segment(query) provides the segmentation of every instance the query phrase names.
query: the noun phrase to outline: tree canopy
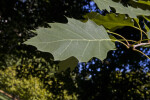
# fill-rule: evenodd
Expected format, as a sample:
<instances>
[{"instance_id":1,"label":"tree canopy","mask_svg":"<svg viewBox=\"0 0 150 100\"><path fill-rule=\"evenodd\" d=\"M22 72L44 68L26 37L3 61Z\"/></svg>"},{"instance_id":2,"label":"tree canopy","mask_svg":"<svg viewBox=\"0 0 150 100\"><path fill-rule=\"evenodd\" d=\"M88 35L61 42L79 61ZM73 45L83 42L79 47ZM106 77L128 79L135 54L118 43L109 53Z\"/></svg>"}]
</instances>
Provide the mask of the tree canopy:
<instances>
[{"instance_id":1,"label":"tree canopy","mask_svg":"<svg viewBox=\"0 0 150 100\"><path fill-rule=\"evenodd\" d=\"M6 0L1 0L0 3L0 99L9 100L9 99L34 100L90 100L98 100L103 98L107 100L150 100L150 59L149 54L150 50L149 45L150 47L150 4L148 0L92 0L94 1L88 0L14 0L10 1Z\"/></svg>"}]
</instances>

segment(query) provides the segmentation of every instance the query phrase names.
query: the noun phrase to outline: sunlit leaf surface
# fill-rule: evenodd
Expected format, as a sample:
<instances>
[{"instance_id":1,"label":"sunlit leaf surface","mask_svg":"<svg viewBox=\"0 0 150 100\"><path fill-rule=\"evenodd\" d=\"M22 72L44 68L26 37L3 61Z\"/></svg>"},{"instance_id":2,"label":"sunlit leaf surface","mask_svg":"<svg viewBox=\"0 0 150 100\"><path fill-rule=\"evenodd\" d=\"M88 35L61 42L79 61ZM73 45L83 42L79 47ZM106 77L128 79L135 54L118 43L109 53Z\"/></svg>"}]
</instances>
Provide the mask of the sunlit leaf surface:
<instances>
[{"instance_id":1,"label":"sunlit leaf surface","mask_svg":"<svg viewBox=\"0 0 150 100\"><path fill-rule=\"evenodd\" d=\"M111 11L110 7L113 7L116 11L116 13L124 14L128 14L131 18L135 18L139 15L150 15L150 11L148 10L143 10L139 8L135 8L131 6L126 7L122 5L122 4L118 2L118 3L111 0L94 0L94 1L98 6L100 10L104 10L105 8L109 13Z\"/></svg>"},{"instance_id":2,"label":"sunlit leaf surface","mask_svg":"<svg viewBox=\"0 0 150 100\"><path fill-rule=\"evenodd\" d=\"M93 21L89 20L85 23L81 22L77 20L68 18L68 22L67 24L57 23L50 23L51 27L52 28L40 28L36 30L37 34L38 34L36 37L32 38L25 42L27 44L31 45L36 46L39 50L48 52L52 53L56 61L57 60L63 60L68 58L72 56L76 57L79 61L84 62L90 60L90 58L95 57L100 58L102 61L105 57L106 58L107 53L109 50L113 50L115 47L115 46L114 42L112 42L103 26L99 26L95 23Z\"/></svg>"}]
</instances>

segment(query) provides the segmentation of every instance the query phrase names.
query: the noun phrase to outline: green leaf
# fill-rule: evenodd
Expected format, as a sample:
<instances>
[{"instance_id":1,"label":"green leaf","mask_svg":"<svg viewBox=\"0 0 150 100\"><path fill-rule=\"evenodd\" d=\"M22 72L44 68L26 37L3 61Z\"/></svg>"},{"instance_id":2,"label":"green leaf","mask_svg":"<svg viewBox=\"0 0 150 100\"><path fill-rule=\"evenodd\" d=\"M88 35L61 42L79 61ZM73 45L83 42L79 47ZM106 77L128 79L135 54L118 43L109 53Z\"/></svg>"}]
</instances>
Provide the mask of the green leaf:
<instances>
[{"instance_id":1,"label":"green leaf","mask_svg":"<svg viewBox=\"0 0 150 100\"><path fill-rule=\"evenodd\" d=\"M148 34L148 38L150 39L150 30L146 33Z\"/></svg>"},{"instance_id":2,"label":"green leaf","mask_svg":"<svg viewBox=\"0 0 150 100\"><path fill-rule=\"evenodd\" d=\"M150 30L148 26L144 21L145 28L147 33L148 31L149 33L149 29ZM143 16L144 19L148 21L150 21L150 19L145 16Z\"/></svg>"},{"instance_id":3,"label":"green leaf","mask_svg":"<svg viewBox=\"0 0 150 100\"><path fill-rule=\"evenodd\" d=\"M150 15L150 11L148 10L143 10L139 8L135 8L130 6L126 7L121 4L122 3L111 1L113 0L94 0L94 1L97 5L99 8L99 9L103 10L106 9L109 13L111 9L109 8L112 7L116 10L116 13L124 14L128 14L130 16L128 17L135 18L140 15Z\"/></svg>"},{"instance_id":4,"label":"green leaf","mask_svg":"<svg viewBox=\"0 0 150 100\"><path fill-rule=\"evenodd\" d=\"M150 30L148 26L147 26L145 22L144 23L146 31L147 32Z\"/></svg>"},{"instance_id":5,"label":"green leaf","mask_svg":"<svg viewBox=\"0 0 150 100\"><path fill-rule=\"evenodd\" d=\"M140 0L136 1L138 0L130 0L129 3L130 5L136 8L138 7L142 9L149 9L150 11L150 1L146 1Z\"/></svg>"},{"instance_id":6,"label":"green leaf","mask_svg":"<svg viewBox=\"0 0 150 100\"><path fill-rule=\"evenodd\" d=\"M148 37L150 40L150 30L148 26L144 23L146 31L147 31ZM150 18L149 18L145 16L142 17L144 18L148 21L150 21Z\"/></svg>"},{"instance_id":7,"label":"green leaf","mask_svg":"<svg viewBox=\"0 0 150 100\"><path fill-rule=\"evenodd\" d=\"M142 16L143 18L150 22L150 16Z\"/></svg>"},{"instance_id":8,"label":"green leaf","mask_svg":"<svg viewBox=\"0 0 150 100\"><path fill-rule=\"evenodd\" d=\"M150 1L146 1L140 0L136 2L138 3L150 6Z\"/></svg>"},{"instance_id":9,"label":"green leaf","mask_svg":"<svg viewBox=\"0 0 150 100\"><path fill-rule=\"evenodd\" d=\"M71 71L73 71L75 67L76 67L78 63L78 59L75 58L75 57L71 57L67 59L62 61L58 64L59 68L58 72L61 72L67 70L69 67Z\"/></svg>"},{"instance_id":10,"label":"green leaf","mask_svg":"<svg viewBox=\"0 0 150 100\"><path fill-rule=\"evenodd\" d=\"M101 14L94 12L93 12L86 14L84 17L87 19L89 19L93 21L98 25L102 25L106 28L112 31L117 30L115 29L121 28L125 26L134 26L134 22L132 22L132 19L122 14L119 14L117 15L113 13L105 15L107 16L102 16Z\"/></svg>"},{"instance_id":11,"label":"green leaf","mask_svg":"<svg viewBox=\"0 0 150 100\"><path fill-rule=\"evenodd\" d=\"M25 44L36 46L39 50L52 53L56 61L57 60L63 60L68 58L72 56L76 57L80 62L85 62L89 60L90 58L95 57L100 58L102 61L105 57L106 58L107 53L109 50L113 50L115 47L115 45L109 37L104 27L103 26L99 26L95 23L93 21L89 20L85 23L79 21L74 19L68 18L68 22L67 24L57 23L52 23L50 24L52 28L40 28L36 30L36 31L38 35L37 36L32 38L25 42Z\"/></svg>"}]
</instances>

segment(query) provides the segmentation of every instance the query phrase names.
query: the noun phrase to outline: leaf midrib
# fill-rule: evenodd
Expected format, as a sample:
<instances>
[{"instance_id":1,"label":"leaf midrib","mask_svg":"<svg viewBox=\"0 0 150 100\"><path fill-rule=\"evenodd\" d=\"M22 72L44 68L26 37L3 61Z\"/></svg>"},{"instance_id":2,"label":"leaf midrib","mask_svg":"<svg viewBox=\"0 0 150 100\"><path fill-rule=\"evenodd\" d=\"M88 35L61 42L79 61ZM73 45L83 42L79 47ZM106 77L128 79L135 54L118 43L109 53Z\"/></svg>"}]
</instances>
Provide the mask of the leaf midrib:
<instances>
[{"instance_id":1,"label":"leaf midrib","mask_svg":"<svg viewBox=\"0 0 150 100\"><path fill-rule=\"evenodd\" d=\"M44 43L52 43L57 42L70 41L84 41L93 42L97 41L95 42L106 41L112 41L112 39L97 39L93 40L81 39L65 39L56 41L48 42L38 42L39 43L37 44ZM30 43L37 43L37 42L27 42Z\"/></svg>"}]
</instances>

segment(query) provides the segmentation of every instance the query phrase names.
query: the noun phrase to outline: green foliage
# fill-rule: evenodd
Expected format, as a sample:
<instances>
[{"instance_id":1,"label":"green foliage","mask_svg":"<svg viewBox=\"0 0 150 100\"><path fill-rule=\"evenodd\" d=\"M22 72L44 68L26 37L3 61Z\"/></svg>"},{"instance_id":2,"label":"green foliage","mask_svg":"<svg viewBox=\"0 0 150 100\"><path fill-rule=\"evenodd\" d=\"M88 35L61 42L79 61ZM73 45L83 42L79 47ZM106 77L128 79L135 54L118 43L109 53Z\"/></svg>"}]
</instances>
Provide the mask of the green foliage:
<instances>
[{"instance_id":1,"label":"green foliage","mask_svg":"<svg viewBox=\"0 0 150 100\"><path fill-rule=\"evenodd\" d=\"M128 3L134 7L137 8L137 7L145 10L147 9L150 10L150 4L149 0L130 0Z\"/></svg>"},{"instance_id":2,"label":"green foliage","mask_svg":"<svg viewBox=\"0 0 150 100\"><path fill-rule=\"evenodd\" d=\"M110 10L110 7L114 7L116 11L116 13L107 14L104 16L101 15L93 12L88 14L84 16L88 21L85 23L80 22L74 19L68 18L68 23L64 24L60 23L50 23L48 24L52 27L50 28L40 28L33 32L37 33L37 36L28 40L23 43L37 47L38 50L51 53L54 56L55 60L64 60L68 58L73 56L77 58L80 62L84 62L88 61L91 57L96 57L102 60L106 59L107 52L110 50L114 50L115 48L113 41L114 42L118 42L124 45L127 49L131 48L131 49L145 55L148 59L149 57L139 50L137 48L141 46L148 45L149 45L148 38L149 40L148 34L143 30L142 29L139 23L139 16L142 16L142 18L148 18L143 15L148 14L149 10L143 10L139 8L135 8L131 6L127 6L127 7L124 6L120 3L115 2L111 0L107 1L97 1L95 0L95 1L98 7L103 7L103 3L107 9L105 10ZM132 39L128 40L123 36L114 32L113 31L123 27L126 27L124 26L129 26L140 31L140 39L136 41ZM65 69L66 69L71 66L65 64ZM71 69L73 69L75 64L77 64L76 62L72 67ZM149 30L148 25L145 29ZM128 14L128 16L126 15L122 15L124 14ZM102 26L97 26L99 25L104 25ZM146 38L142 37L146 36ZM94 21L95 23L91 22ZM105 29L110 29L108 30Z\"/></svg>"},{"instance_id":3,"label":"green foliage","mask_svg":"<svg viewBox=\"0 0 150 100\"><path fill-rule=\"evenodd\" d=\"M81 15L87 11L85 11L81 10L83 5L88 4L83 0L65 0L65 3L64 0L33 0L35 1L29 0L14 0L10 2L9 0L1 0L0 3L0 51L0 67L3 68L7 67L8 66L12 66L16 64L20 59L20 58L23 59L23 57L19 57L20 53L21 50L16 49L17 46L18 48L18 44L21 44L29 38L30 38L36 35L32 32L29 32L29 30L31 30L35 29L40 26L47 27L49 27L48 23L55 21L56 22L61 22L66 23L67 21L67 19L63 15L71 17L78 18L78 19L82 17ZM32 55L35 55L37 52L37 50L33 51L25 48L21 48L26 50L23 50L22 51L28 51L26 52L32 51ZM30 57L31 56L21 55L27 57L26 59ZM28 48L29 48L29 46L25 46ZM8 3L9 1L9 5Z\"/></svg>"},{"instance_id":4,"label":"green foliage","mask_svg":"<svg viewBox=\"0 0 150 100\"><path fill-rule=\"evenodd\" d=\"M111 7L115 9L116 13L123 14L127 14L130 16L128 17L135 18L140 15L148 15L146 16L150 15L150 11L148 10L143 10L140 8L135 8L131 6L126 6L128 7L123 6L120 2L115 2L112 0L106 0L108 1L104 0L94 0L94 1L98 6L101 10L105 10L106 9L109 13L111 9L110 10Z\"/></svg>"},{"instance_id":5,"label":"green foliage","mask_svg":"<svg viewBox=\"0 0 150 100\"><path fill-rule=\"evenodd\" d=\"M34 59L30 60L32 59L28 59L28 61L31 61L26 64L19 65L16 67L17 75L16 73L17 77L22 78L22 77L27 78L31 75L35 77L37 77L41 78L41 79L46 77L46 75L50 75L48 76L53 77L54 73L56 73L56 69L57 69L54 64L54 66L49 65L49 63L45 63L47 62L42 58L38 58Z\"/></svg>"},{"instance_id":6,"label":"green foliage","mask_svg":"<svg viewBox=\"0 0 150 100\"><path fill-rule=\"evenodd\" d=\"M150 20L150 7L149 0L94 0L100 9L106 9L102 15L93 12L91 13L84 13L87 11L81 11L82 6L86 4L83 0L26 0L24 4L21 0L15 0L7 4L8 0L1 0L0 3L0 57L0 88L6 92L18 98L25 100L78 100L97 100L104 98L107 100L150 100L150 74L148 70L146 73L144 66L138 65L139 61L145 59L143 56L139 58L140 53L150 59L150 57L145 54L139 49L141 46L146 47L150 47L150 26L145 22ZM97 57L103 61L95 61L96 65L88 63L84 65L84 68L77 67L78 62L86 62L93 57ZM129 66L130 71L125 70L129 63L134 64L134 66ZM29 45L23 45L24 40ZM137 37L133 36L129 37L129 35L133 35L134 33ZM82 19L82 14L86 18ZM118 42L121 47L117 47ZM117 67L120 71L115 71ZM77 19L84 21L82 22L75 19ZM142 24L146 27L144 29ZM117 44L115 49L115 42ZM111 50L117 50L115 51L109 51ZM67 18L72 17L74 18ZM14 67L7 67L12 66Z\"/></svg>"},{"instance_id":7,"label":"green foliage","mask_svg":"<svg viewBox=\"0 0 150 100\"><path fill-rule=\"evenodd\" d=\"M105 28L110 30L113 31L119 28L121 28L125 26L134 26L134 22L133 19L130 18L125 15L121 14L117 14L119 15L113 13L109 14L108 14L105 16L104 16L100 14L95 12L90 12L92 13L88 13L83 17L86 18L88 20L89 19L93 21L98 25L103 25Z\"/></svg>"},{"instance_id":8,"label":"green foliage","mask_svg":"<svg viewBox=\"0 0 150 100\"><path fill-rule=\"evenodd\" d=\"M8 68L4 71L0 71L1 75L0 79L1 89L5 90L6 91L11 94L19 96L20 99L29 100L35 100L33 99L40 100L45 100L52 97L52 94L45 90L43 85L39 80L38 78L35 78L31 76L30 75L29 79L22 79L24 78L20 79L16 78L16 72L14 68L15 67L10 67Z\"/></svg>"},{"instance_id":9,"label":"green foliage","mask_svg":"<svg viewBox=\"0 0 150 100\"><path fill-rule=\"evenodd\" d=\"M148 84L150 83L149 74L149 72L145 73L143 73L143 69L141 67L139 70L127 72L125 73L119 71L115 72L114 76L115 74L115 76L112 83L114 85L112 85L114 89L113 90L114 94L118 94L116 95L121 96L123 93L122 94L123 90L125 95L127 95L123 98L132 99L130 98L139 99L150 98L149 94L150 96L149 88L150 88Z\"/></svg>"},{"instance_id":10,"label":"green foliage","mask_svg":"<svg viewBox=\"0 0 150 100\"><path fill-rule=\"evenodd\" d=\"M52 28L40 28L36 30L37 34L38 34L36 37L32 38L25 42L25 44L28 44L36 46L39 50L52 53L54 56L55 60L62 60L66 59L71 56L75 56L79 61L84 62L89 60L90 58L95 57L102 59L106 58L107 53L109 50L113 50L115 48L114 44L110 38L109 37L104 27L96 25L95 23L90 20L88 22L84 23L81 22L74 19L72 19L68 18L68 23L66 24L56 23L52 23L50 24Z\"/></svg>"},{"instance_id":11,"label":"green foliage","mask_svg":"<svg viewBox=\"0 0 150 100\"><path fill-rule=\"evenodd\" d=\"M72 72L76 67L78 63L78 59L75 58L75 57L71 57L67 59L62 61L58 64L59 68L57 72L60 73L58 72L66 71L69 67Z\"/></svg>"},{"instance_id":12,"label":"green foliage","mask_svg":"<svg viewBox=\"0 0 150 100\"><path fill-rule=\"evenodd\" d=\"M40 59L36 59L36 60L40 60L40 62L38 64L37 61L34 61L29 64L30 65L26 64L19 66L16 67L16 73L17 71L16 77L28 79L31 75L34 77L38 78L44 85L44 88L48 90L54 94L55 94L53 98L55 98L57 100L59 98L65 99L64 98L76 99L77 96L76 96L73 91L72 93L67 95L68 91L68 89L75 87L72 79L70 75L66 75L65 77L69 81L65 82L64 77L61 79L60 78L62 74L59 75L59 77L57 77L56 72L60 72L59 73L62 71L65 71L65 69L62 69L58 70L58 67L54 65L51 67L47 67L46 65L48 64L42 63L45 61L41 61ZM66 84L67 85L70 84L71 86L72 87L67 86L66 88ZM67 70L67 71L69 74L71 73ZM60 65L61 67L65 65ZM72 86L71 84L72 82Z\"/></svg>"},{"instance_id":13,"label":"green foliage","mask_svg":"<svg viewBox=\"0 0 150 100\"><path fill-rule=\"evenodd\" d=\"M75 94L71 95L68 95L68 94L67 90L61 90L61 91L60 94L54 95L53 93L46 89L43 83L44 82L39 80L41 79L37 77L32 77L34 76L30 75L26 78L25 77L19 78L17 78L17 76L16 67L8 67L8 68L4 70L5 71L0 70L0 88L17 97L23 100L55 100L53 99L57 100L62 99L66 100L70 100L71 99L76 100L76 96ZM50 80L46 82L50 85L54 84L53 83L53 82L54 81ZM25 70L24 70L25 72L23 73L29 73ZM57 79L53 80L57 83ZM61 82L59 83L63 85L63 82ZM29 65L29 67L34 67L30 65ZM61 89L61 85L58 87Z\"/></svg>"},{"instance_id":14,"label":"green foliage","mask_svg":"<svg viewBox=\"0 0 150 100\"><path fill-rule=\"evenodd\" d=\"M147 72L149 71L144 72L144 67L140 66L138 66L126 69L119 64L120 66L114 62L112 62L104 61L103 63L99 61L95 61L95 64L90 64L88 68L87 66L88 64L82 66L82 70L78 76L77 74L78 91L80 95L79 96L80 99L93 100L97 100L100 98L104 98L107 100L145 100L150 99L149 92L150 94L150 84L150 76L149 78L150 72ZM118 70L117 71L114 69L118 68ZM98 71L96 70L101 69ZM114 66L116 65L117 67ZM90 78L89 76L90 74Z\"/></svg>"}]
</instances>

